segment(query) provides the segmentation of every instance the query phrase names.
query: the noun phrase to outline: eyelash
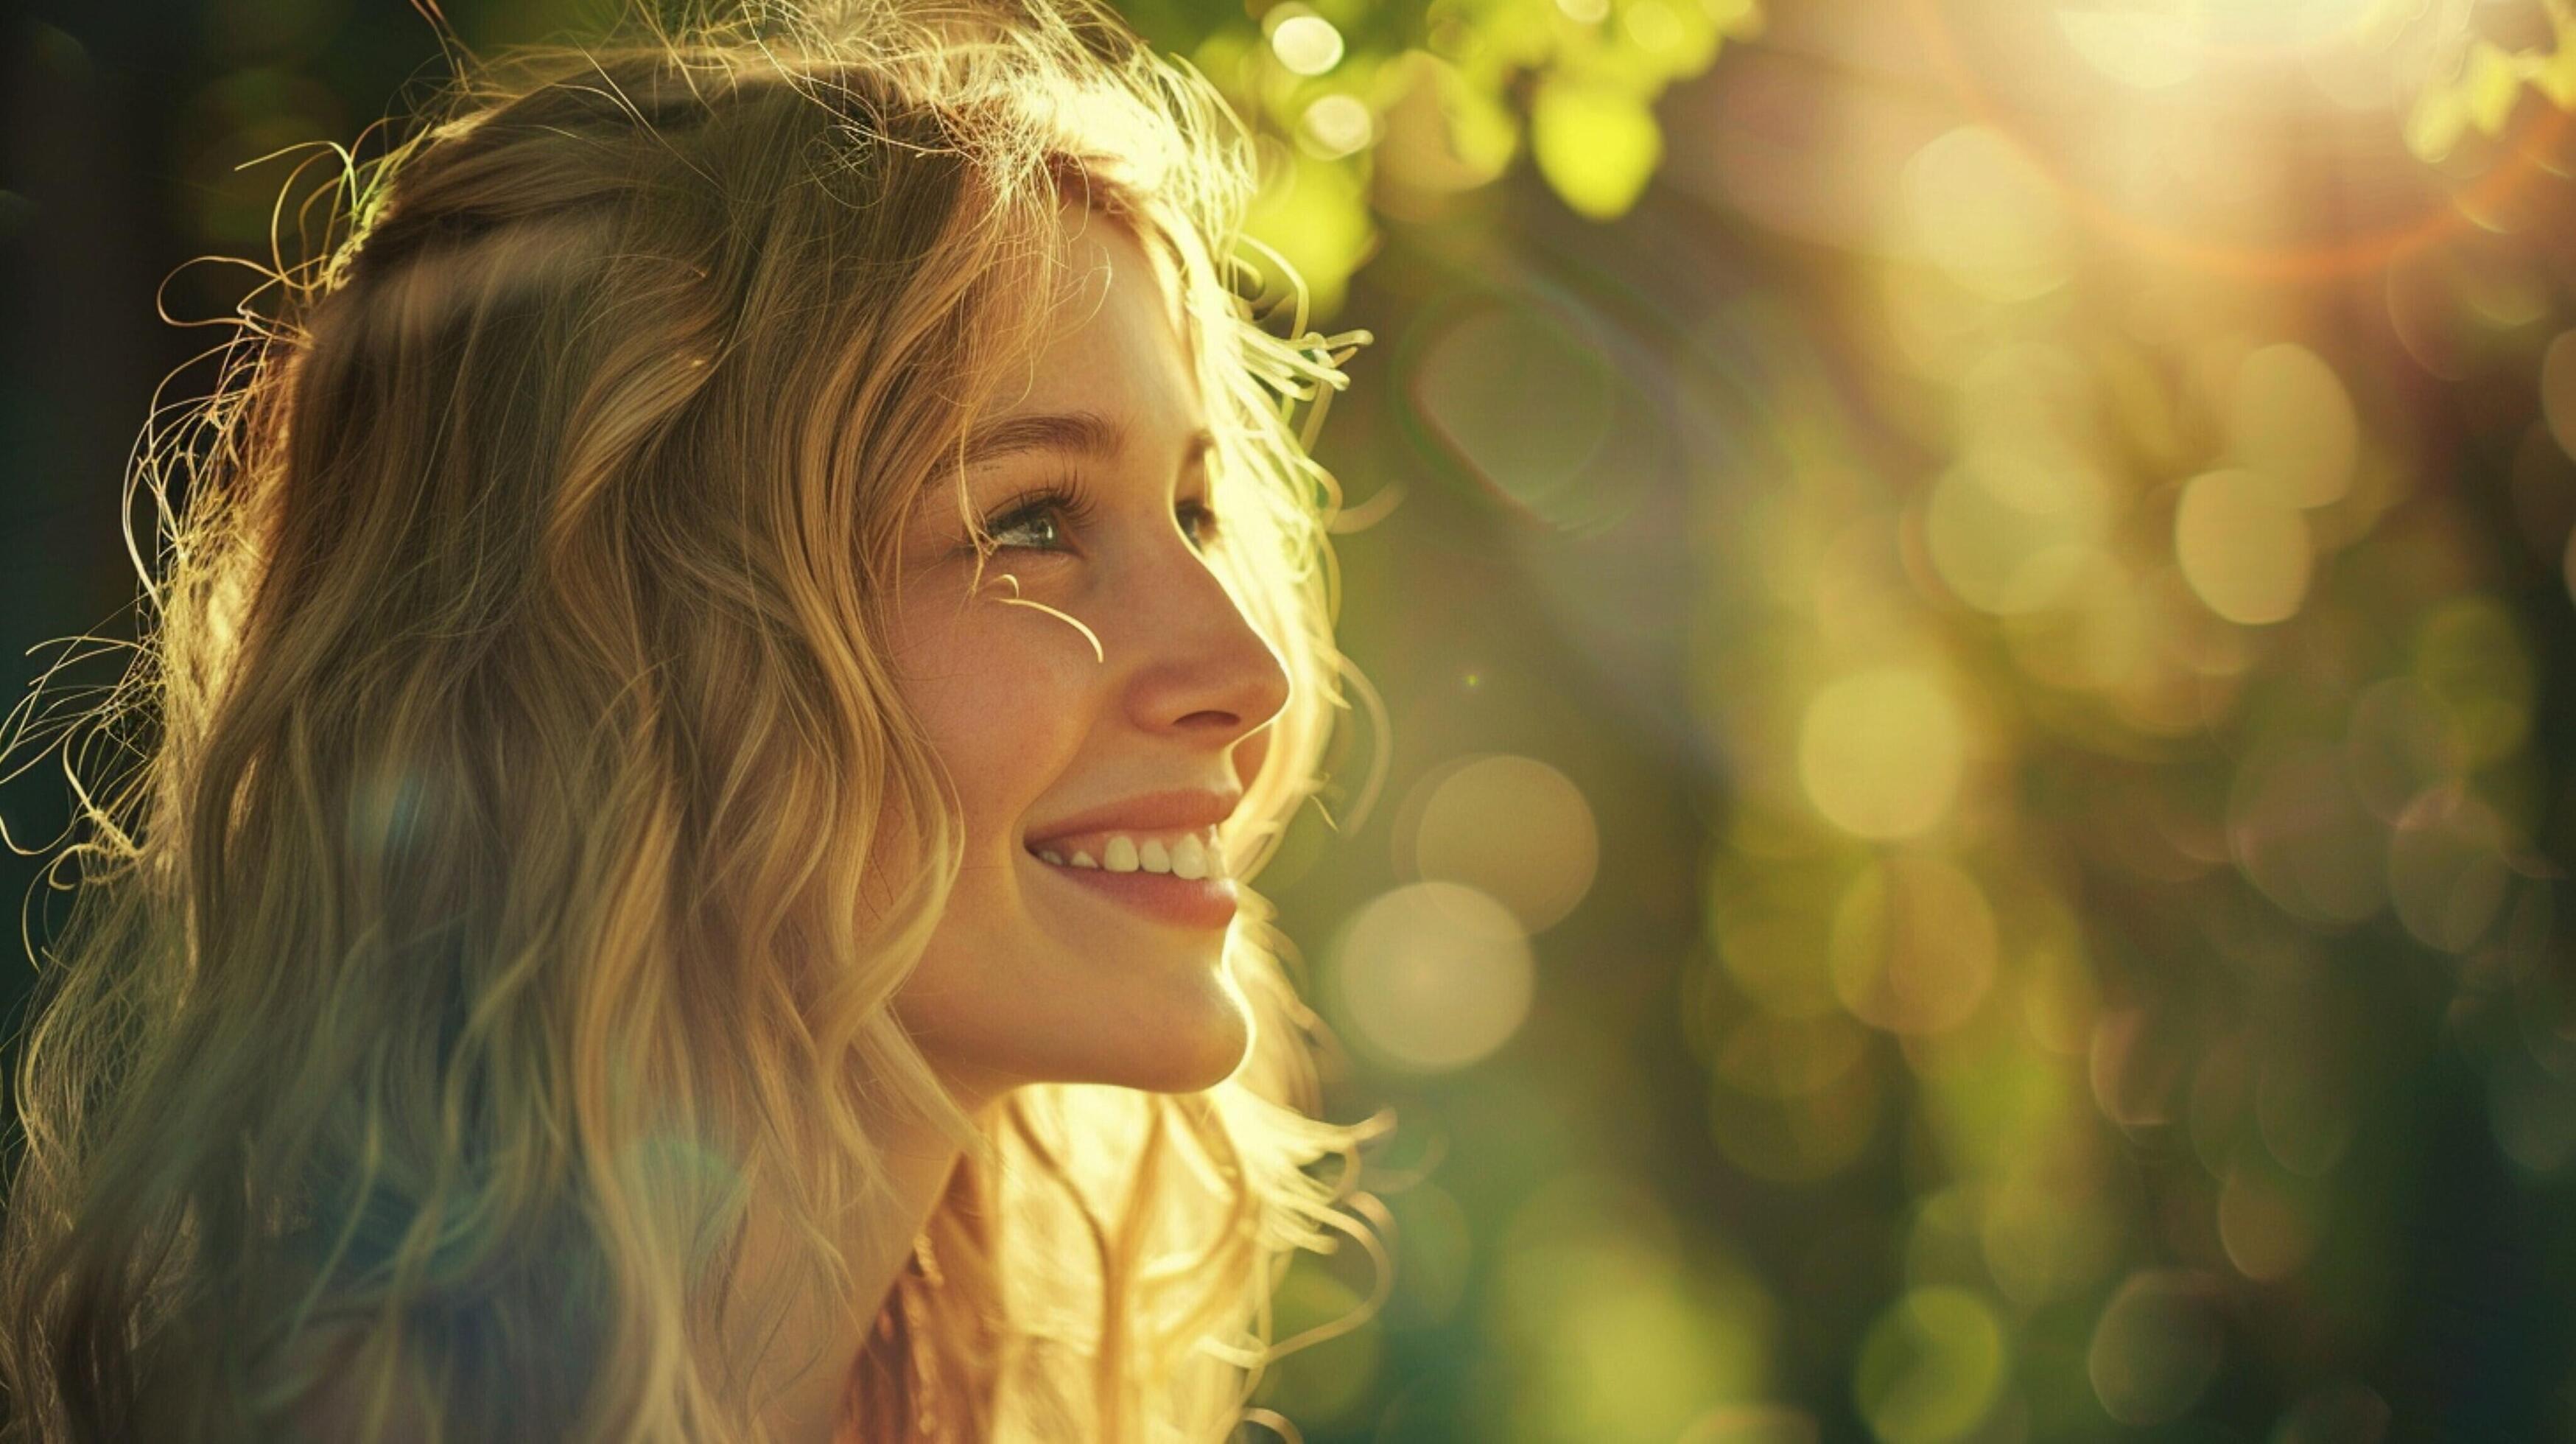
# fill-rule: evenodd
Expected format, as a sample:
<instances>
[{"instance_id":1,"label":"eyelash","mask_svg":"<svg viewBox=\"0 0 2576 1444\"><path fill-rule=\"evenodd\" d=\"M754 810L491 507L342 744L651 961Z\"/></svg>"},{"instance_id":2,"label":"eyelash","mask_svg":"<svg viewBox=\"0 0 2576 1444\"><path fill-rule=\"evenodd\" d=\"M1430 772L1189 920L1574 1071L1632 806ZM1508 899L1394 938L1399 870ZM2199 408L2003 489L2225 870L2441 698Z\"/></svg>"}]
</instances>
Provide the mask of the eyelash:
<instances>
[{"instance_id":1,"label":"eyelash","mask_svg":"<svg viewBox=\"0 0 2576 1444\"><path fill-rule=\"evenodd\" d=\"M1078 482L1069 476L1012 498L982 525L998 550L1012 545L997 539L1051 513L1060 518L1059 532L1080 529L1095 516L1094 503ZM1201 530L1192 540L1202 550L1220 535L1217 514L1203 503L1187 503L1182 514L1197 516ZM1063 550L1060 540L1056 547L1032 546L1021 549L1050 552Z\"/></svg>"}]
</instances>

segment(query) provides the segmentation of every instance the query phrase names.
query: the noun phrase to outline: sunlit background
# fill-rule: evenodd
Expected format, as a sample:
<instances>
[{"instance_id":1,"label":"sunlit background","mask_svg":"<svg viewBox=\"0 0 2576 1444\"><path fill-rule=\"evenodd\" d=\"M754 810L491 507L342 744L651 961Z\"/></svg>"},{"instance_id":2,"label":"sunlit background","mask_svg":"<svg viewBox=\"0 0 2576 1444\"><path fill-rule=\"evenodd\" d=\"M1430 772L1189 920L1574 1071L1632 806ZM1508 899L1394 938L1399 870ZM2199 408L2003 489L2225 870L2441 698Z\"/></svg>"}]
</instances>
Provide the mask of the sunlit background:
<instances>
[{"instance_id":1,"label":"sunlit background","mask_svg":"<svg viewBox=\"0 0 2576 1444\"><path fill-rule=\"evenodd\" d=\"M1385 703L1268 877L1335 1033L1334 1111L1395 1110L1402 1128L1367 1164L1397 1261L1386 1288L1357 1249L1298 1265L1278 1331L1340 1330L1276 1368L1263 1396L1312 1441L2268 1441L2576 1439L2576 966L2562 865L2575 841L2576 8L2561 0L1289 0L1266 7L1137 0L1131 18L1233 96L1253 123L1268 180L1255 231L1305 273L1313 326L1373 330L1321 446L1346 488L1343 635ZM151 316L153 284L190 254L260 245L281 170L234 166L298 140L350 136L435 54L427 26L396 0L163 0L17 23L0 221L11 291L2 621L14 648L101 624L130 594L113 496L152 381L192 348ZM456 0L447 13L476 45L581 26L599 5ZM0 793L13 829L49 833L62 803L41 776ZM239 283L205 267L171 279L174 313L219 311Z\"/></svg>"}]
</instances>

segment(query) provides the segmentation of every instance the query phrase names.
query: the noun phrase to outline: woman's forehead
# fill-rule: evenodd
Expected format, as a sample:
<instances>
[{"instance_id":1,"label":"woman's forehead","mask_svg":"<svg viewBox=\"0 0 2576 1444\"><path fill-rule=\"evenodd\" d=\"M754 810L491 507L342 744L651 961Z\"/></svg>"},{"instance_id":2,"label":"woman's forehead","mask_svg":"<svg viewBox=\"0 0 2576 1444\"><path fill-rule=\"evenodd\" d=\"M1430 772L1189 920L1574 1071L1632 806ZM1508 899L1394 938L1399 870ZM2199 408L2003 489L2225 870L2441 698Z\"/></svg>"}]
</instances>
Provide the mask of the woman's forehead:
<instances>
[{"instance_id":1,"label":"woman's forehead","mask_svg":"<svg viewBox=\"0 0 2576 1444\"><path fill-rule=\"evenodd\" d=\"M1077 404L1101 411L1186 410L1188 424L1197 425L1200 397L1189 308L1183 302L1179 269L1127 226L1094 213L1088 218L1068 217L1048 320L1037 345L1026 387L1004 404L999 414L1069 409Z\"/></svg>"},{"instance_id":2,"label":"woman's forehead","mask_svg":"<svg viewBox=\"0 0 2576 1444\"><path fill-rule=\"evenodd\" d=\"M1186 352L1191 346L1190 312L1185 302L1186 283L1171 240L1159 227L1139 219L1129 212L1084 204L1077 198L1069 200L1058 210L1053 333L1079 329L1095 313L1112 281L1118 278L1150 287L1171 331Z\"/></svg>"},{"instance_id":3,"label":"woman's forehead","mask_svg":"<svg viewBox=\"0 0 2576 1444\"><path fill-rule=\"evenodd\" d=\"M1048 314L1023 359L1006 367L1005 378L958 441L955 466L943 467L914 499L917 510L941 496L962 505L968 478L1008 456L1043 453L1107 460L1133 446L1158 453L1211 430L1182 275L1168 239L1125 213L1072 200L1060 208L1047 284L1052 288ZM1097 440L1084 446L1068 442L1075 432Z\"/></svg>"}]
</instances>

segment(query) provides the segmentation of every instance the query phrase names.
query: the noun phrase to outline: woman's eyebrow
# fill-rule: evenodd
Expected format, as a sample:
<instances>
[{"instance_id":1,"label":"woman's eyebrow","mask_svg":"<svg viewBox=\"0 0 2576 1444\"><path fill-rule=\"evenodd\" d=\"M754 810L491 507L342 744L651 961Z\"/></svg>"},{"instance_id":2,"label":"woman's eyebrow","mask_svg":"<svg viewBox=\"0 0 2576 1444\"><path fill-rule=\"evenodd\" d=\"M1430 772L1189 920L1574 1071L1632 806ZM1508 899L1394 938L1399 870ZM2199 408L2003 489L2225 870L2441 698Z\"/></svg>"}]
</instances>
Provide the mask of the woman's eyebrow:
<instances>
[{"instance_id":1,"label":"woman's eyebrow","mask_svg":"<svg viewBox=\"0 0 2576 1444\"><path fill-rule=\"evenodd\" d=\"M970 437L963 452L966 465L975 466L1025 451L1048 450L1101 458L1113 457L1125 448L1125 433L1122 425L1091 410L1012 416Z\"/></svg>"},{"instance_id":2,"label":"woman's eyebrow","mask_svg":"<svg viewBox=\"0 0 2576 1444\"><path fill-rule=\"evenodd\" d=\"M1053 451L1104 459L1114 458L1126 448L1126 431L1120 423L1091 410L1012 416L971 436L964 449L964 464L970 468L1026 451ZM1202 456L1215 445L1211 431L1202 425L1186 438L1181 464L1185 467Z\"/></svg>"}]
</instances>

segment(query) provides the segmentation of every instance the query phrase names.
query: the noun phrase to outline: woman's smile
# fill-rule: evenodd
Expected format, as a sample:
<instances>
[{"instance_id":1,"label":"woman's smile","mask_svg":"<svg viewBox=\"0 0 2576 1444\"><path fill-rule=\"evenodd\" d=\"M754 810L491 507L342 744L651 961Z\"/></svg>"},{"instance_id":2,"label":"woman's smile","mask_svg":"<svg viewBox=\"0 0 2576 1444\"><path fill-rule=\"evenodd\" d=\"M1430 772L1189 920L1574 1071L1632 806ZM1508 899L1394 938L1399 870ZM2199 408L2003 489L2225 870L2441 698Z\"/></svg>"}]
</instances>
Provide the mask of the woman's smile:
<instances>
[{"instance_id":1,"label":"woman's smile","mask_svg":"<svg viewBox=\"0 0 2576 1444\"><path fill-rule=\"evenodd\" d=\"M1149 794L1033 827L1023 846L1025 854L1089 892L1177 927L1221 931L1234 917L1239 901L1218 826L1232 814L1239 792L1173 790Z\"/></svg>"},{"instance_id":2,"label":"woman's smile","mask_svg":"<svg viewBox=\"0 0 2576 1444\"><path fill-rule=\"evenodd\" d=\"M1062 865L1033 857L1037 867L1091 896L1103 898L1162 923L1199 930L1222 930L1230 924L1239 906L1236 885L1231 878L1205 876L1192 878L1140 866L1133 857L1125 870L1115 865L1121 858L1113 852L1109 863L1084 864L1087 853L1079 853Z\"/></svg>"}]
</instances>

